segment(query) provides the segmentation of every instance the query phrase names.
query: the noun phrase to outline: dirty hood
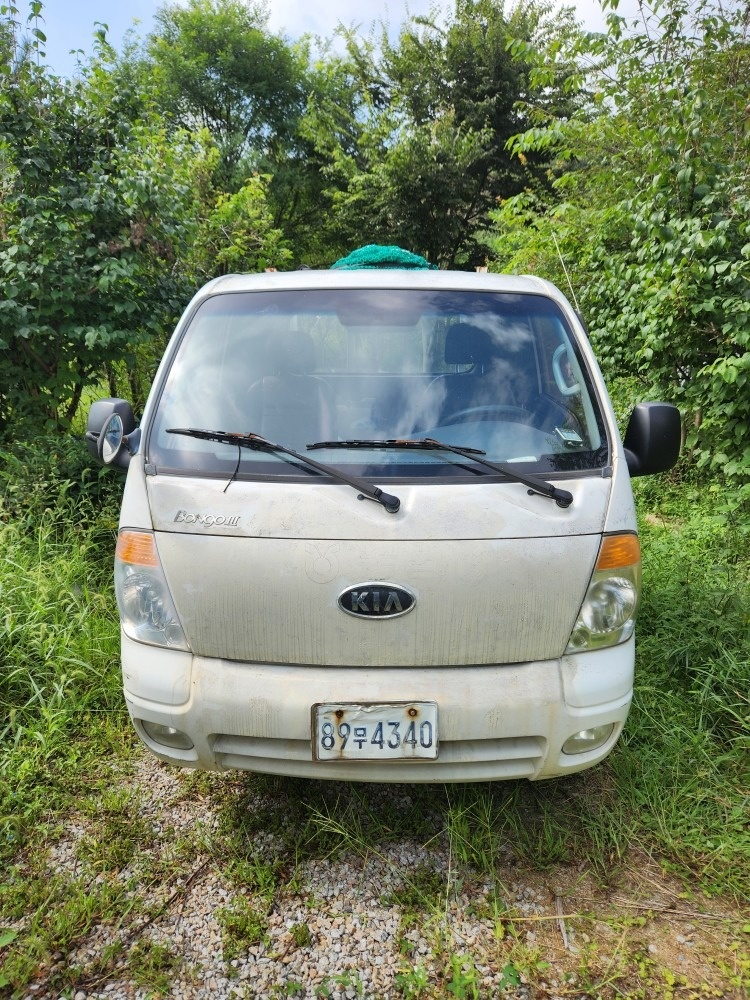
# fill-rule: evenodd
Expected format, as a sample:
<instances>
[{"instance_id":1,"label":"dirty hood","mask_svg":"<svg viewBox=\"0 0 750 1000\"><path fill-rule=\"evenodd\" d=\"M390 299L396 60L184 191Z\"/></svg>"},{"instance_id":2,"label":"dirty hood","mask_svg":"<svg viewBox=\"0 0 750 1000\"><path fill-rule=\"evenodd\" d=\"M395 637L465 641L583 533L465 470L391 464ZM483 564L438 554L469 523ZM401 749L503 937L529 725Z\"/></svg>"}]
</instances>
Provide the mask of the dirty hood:
<instances>
[{"instance_id":1,"label":"dirty hood","mask_svg":"<svg viewBox=\"0 0 750 1000\"><path fill-rule=\"evenodd\" d=\"M575 497L567 510L515 483L404 485L386 488L399 494L402 506L395 516L344 485L233 482L231 486L210 480L158 475L146 477L147 498L162 564L190 647L198 655L250 662L371 667L507 663L560 657L566 645L597 557L611 487L610 479L591 477L562 483ZM377 587L382 607L392 589L413 596L413 608L395 617L359 617L345 611L338 599L349 590L370 594L354 605L372 606L372 593Z\"/></svg>"}]
</instances>

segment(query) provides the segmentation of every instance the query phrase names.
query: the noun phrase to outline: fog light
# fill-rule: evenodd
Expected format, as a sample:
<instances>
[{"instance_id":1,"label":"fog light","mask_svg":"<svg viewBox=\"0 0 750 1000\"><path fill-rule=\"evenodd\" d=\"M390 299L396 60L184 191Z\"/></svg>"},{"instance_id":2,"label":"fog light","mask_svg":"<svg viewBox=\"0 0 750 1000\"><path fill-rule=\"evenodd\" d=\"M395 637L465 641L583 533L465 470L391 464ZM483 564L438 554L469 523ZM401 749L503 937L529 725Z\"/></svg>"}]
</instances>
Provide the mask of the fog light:
<instances>
[{"instance_id":1,"label":"fog light","mask_svg":"<svg viewBox=\"0 0 750 1000\"><path fill-rule=\"evenodd\" d=\"M195 746L189 736L176 728L149 721L139 720L144 730L149 737L156 742L169 747L177 749L189 750Z\"/></svg>"},{"instance_id":2,"label":"fog light","mask_svg":"<svg viewBox=\"0 0 750 1000\"><path fill-rule=\"evenodd\" d=\"M597 749L607 742L615 728L615 724L606 724L577 732L567 739L562 748L563 753L570 755L579 754Z\"/></svg>"}]
</instances>

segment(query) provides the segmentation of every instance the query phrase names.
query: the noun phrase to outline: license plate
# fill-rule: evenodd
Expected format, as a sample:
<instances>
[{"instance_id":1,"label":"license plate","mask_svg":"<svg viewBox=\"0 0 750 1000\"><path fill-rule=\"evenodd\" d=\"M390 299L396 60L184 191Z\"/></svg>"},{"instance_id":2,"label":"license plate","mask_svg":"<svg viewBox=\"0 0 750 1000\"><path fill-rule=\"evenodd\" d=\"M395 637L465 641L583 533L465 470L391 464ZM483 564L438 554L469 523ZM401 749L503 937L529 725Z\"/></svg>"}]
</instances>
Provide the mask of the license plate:
<instances>
[{"instance_id":1,"label":"license plate","mask_svg":"<svg viewBox=\"0 0 750 1000\"><path fill-rule=\"evenodd\" d=\"M432 702L407 702L382 704L317 704L312 707L312 742L313 758L317 760L363 760L436 759L438 755L438 731L437 704Z\"/></svg>"}]
</instances>

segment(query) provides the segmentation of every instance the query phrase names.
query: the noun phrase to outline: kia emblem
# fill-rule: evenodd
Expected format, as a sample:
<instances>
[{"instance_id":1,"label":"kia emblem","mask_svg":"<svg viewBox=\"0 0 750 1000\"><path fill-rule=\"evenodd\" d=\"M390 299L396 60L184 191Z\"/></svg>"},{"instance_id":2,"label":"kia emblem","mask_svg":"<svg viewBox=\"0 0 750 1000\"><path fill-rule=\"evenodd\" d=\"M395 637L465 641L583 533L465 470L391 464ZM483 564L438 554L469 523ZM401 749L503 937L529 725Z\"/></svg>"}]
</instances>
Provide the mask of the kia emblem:
<instances>
[{"instance_id":1,"label":"kia emblem","mask_svg":"<svg viewBox=\"0 0 750 1000\"><path fill-rule=\"evenodd\" d=\"M393 584L381 582L359 584L349 588L339 595L338 604L342 611L350 615L360 618L381 620L399 617L411 611L416 602L416 597L404 588Z\"/></svg>"}]
</instances>

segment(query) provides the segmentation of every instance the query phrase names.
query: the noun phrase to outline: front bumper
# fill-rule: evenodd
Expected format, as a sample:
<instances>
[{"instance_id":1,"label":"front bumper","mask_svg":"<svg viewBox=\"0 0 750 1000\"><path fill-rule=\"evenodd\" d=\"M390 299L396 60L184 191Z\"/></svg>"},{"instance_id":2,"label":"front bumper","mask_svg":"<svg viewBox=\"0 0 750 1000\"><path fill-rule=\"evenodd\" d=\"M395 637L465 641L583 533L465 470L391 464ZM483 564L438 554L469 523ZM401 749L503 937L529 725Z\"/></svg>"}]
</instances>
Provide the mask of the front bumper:
<instances>
[{"instance_id":1,"label":"front bumper","mask_svg":"<svg viewBox=\"0 0 750 1000\"><path fill-rule=\"evenodd\" d=\"M541 779L573 773L596 764L610 753L626 719L632 698L634 639L618 646L554 660L508 665L413 668L316 667L245 663L199 657L189 653L142 645L122 635L122 659L126 702L139 736L159 759L185 766L220 770L232 768L321 779L396 782L451 782L516 778ZM311 744L311 706L315 704L413 701L437 701L440 750L435 761L313 761ZM575 732L612 724L612 735L597 749L572 755L564 754L561 747ZM189 736L193 749L173 749L147 736L142 721L172 727Z\"/></svg>"}]
</instances>

